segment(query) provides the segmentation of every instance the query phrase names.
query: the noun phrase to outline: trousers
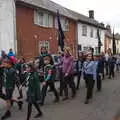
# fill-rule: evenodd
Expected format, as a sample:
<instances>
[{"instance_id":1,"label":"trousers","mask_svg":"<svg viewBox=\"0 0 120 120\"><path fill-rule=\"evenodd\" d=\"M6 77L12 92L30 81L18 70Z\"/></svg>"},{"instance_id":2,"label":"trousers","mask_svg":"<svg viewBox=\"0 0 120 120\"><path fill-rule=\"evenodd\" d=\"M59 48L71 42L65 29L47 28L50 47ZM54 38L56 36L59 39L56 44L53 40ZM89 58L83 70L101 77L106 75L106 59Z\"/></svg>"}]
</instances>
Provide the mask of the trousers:
<instances>
[{"instance_id":1,"label":"trousers","mask_svg":"<svg viewBox=\"0 0 120 120\"><path fill-rule=\"evenodd\" d=\"M48 81L47 80L46 85L45 84L42 88L41 99L41 101L44 105L44 102L46 94L48 87L50 87L50 89L54 94L57 100L58 98L59 100L59 96L57 91L55 87L55 85L53 81Z\"/></svg>"},{"instance_id":2,"label":"trousers","mask_svg":"<svg viewBox=\"0 0 120 120\"><path fill-rule=\"evenodd\" d=\"M69 86L70 87L72 92L72 96L74 96L76 93L75 84L73 78L73 76L71 75L67 75L69 76L64 77L63 82L63 88L65 96L66 97L68 97L68 84Z\"/></svg>"},{"instance_id":3,"label":"trousers","mask_svg":"<svg viewBox=\"0 0 120 120\"><path fill-rule=\"evenodd\" d=\"M86 84L87 90L86 99L91 99L93 95L93 91L95 82L95 80L93 80L93 75L86 74L85 77L86 75L85 79L86 77Z\"/></svg>"}]
</instances>

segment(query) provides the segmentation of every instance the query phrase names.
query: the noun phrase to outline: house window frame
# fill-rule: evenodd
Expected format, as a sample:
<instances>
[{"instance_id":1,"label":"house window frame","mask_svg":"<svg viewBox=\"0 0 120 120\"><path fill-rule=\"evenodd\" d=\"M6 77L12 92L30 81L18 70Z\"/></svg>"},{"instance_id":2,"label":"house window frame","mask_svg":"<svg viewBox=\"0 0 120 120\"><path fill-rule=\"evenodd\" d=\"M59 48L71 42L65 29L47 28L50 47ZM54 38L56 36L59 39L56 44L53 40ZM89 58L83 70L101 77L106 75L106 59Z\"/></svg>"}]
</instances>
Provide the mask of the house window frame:
<instances>
[{"instance_id":1,"label":"house window frame","mask_svg":"<svg viewBox=\"0 0 120 120\"><path fill-rule=\"evenodd\" d=\"M94 36L94 30L92 26L90 32L90 37L93 38Z\"/></svg>"},{"instance_id":2,"label":"house window frame","mask_svg":"<svg viewBox=\"0 0 120 120\"><path fill-rule=\"evenodd\" d=\"M53 26L54 18L52 14L52 13L39 9L35 9L34 12L34 24L38 25L42 27L52 28ZM41 19L42 22L40 24L40 17L39 12L40 13L42 17L42 21Z\"/></svg>"},{"instance_id":3,"label":"house window frame","mask_svg":"<svg viewBox=\"0 0 120 120\"><path fill-rule=\"evenodd\" d=\"M83 24L82 27L82 36L87 36L87 25Z\"/></svg>"},{"instance_id":4,"label":"house window frame","mask_svg":"<svg viewBox=\"0 0 120 120\"><path fill-rule=\"evenodd\" d=\"M69 19L65 17L61 16L60 19L61 25L64 32L68 32L69 30ZM55 19L55 28L58 29L58 27L57 16Z\"/></svg>"}]
</instances>

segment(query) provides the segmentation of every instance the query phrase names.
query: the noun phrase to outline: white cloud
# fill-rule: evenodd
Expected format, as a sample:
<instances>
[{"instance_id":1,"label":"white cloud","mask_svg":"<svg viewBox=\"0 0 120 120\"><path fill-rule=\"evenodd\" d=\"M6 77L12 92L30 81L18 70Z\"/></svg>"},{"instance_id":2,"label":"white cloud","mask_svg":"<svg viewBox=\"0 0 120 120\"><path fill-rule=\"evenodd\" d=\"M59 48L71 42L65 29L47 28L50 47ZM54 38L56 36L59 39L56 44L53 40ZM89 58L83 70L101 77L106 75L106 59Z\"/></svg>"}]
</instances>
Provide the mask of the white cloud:
<instances>
[{"instance_id":1,"label":"white cloud","mask_svg":"<svg viewBox=\"0 0 120 120\"><path fill-rule=\"evenodd\" d=\"M103 23L108 24L108 23L113 27L114 27L116 32L120 32L120 10L119 12L120 1L118 0L51 0L58 3L62 5L63 5L63 6L78 12L84 14L84 15L88 15L88 11L90 10L94 10L95 12L95 19L101 22L105 22Z\"/></svg>"}]
</instances>

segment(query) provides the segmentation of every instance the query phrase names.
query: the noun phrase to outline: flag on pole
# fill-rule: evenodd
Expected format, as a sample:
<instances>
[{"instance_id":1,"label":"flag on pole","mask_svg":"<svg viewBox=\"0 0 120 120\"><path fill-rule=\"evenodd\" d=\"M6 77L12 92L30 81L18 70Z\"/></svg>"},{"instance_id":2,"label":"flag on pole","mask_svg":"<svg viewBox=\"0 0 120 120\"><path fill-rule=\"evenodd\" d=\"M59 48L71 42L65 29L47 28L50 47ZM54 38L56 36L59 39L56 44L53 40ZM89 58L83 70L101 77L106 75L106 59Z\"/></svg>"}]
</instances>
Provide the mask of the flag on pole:
<instances>
[{"instance_id":1,"label":"flag on pole","mask_svg":"<svg viewBox=\"0 0 120 120\"><path fill-rule=\"evenodd\" d=\"M114 56L116 53L116 44L115 40L114 29L113 30L113 45L112 43L113 51Z\"/></svg>"},{"instance_id":2,"label":"flag on pole","mask_svg":"<svg viewBox=\"0 0 120 120\"><path fill-rule=\"evenodd\" d=\"M58 45L61 49L61 51L64 51L64 41L65 37L64 33L62 29L62 26L60 21L60 17L59 10L57 10L57 15L58 29Z\"/></svg>"},{"instance_id":3,"label":"flag on pole","mask_svg":"<svg viewBox=\"0 0 120 120\"><path fill-rule=\"evenodd\" d=\"M102 44L100 36L99 28L97 28L97 32L98 42L98 51L99 55L101 52L101 48Z\"/></svg>"}]
</instances>

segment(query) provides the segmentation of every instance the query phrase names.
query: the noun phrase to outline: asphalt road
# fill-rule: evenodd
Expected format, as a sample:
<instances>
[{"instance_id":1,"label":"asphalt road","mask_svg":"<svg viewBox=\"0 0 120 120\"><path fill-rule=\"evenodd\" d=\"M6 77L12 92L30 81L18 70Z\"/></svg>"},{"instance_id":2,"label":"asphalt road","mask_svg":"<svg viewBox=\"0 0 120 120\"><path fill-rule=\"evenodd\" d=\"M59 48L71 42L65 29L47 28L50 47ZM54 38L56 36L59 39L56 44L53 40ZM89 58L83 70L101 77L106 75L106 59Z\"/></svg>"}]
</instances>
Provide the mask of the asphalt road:
<instances>
[{"instance_id":1,"label":"asphalt road","mask_svg":"<svg viewBox=\"0 0 120 120\"><path fill-rule=\"evenodd\" d=\"M52 93L48 93L46 98L45 105L46 106L42 107L41 108L44 114L44 116L37 120L113 120L113 117L115 113L119 108L120 110L120 73L116 73L116 77L113 79L106 79L103 81L103 85L102 92L98 93L97 91L96 93L96 86L95 84L94 95L92 102L90 104L86 105L84 103L86 90L85 89L85 85L83 80L82 79L80 89L77 93L77 95L75 99L71 100L72 99L63 102L63 101L58 102L60 103L55 104L52 102L54 98ZM27 103L25 101L22 111L19 111L17 106L15 104L11 110L12 112L12 117L9 119L7 120L26 120L27 107ZM0 117L4 114L5 108L4 101L0 100ZM31 120L36 120L32 118L36 113L36 111L33 106L33 111L32 113ZM58 86L58 83L55 84ZM15 95L17 94L16 92Z\"/></svg>"}]
</instances>

